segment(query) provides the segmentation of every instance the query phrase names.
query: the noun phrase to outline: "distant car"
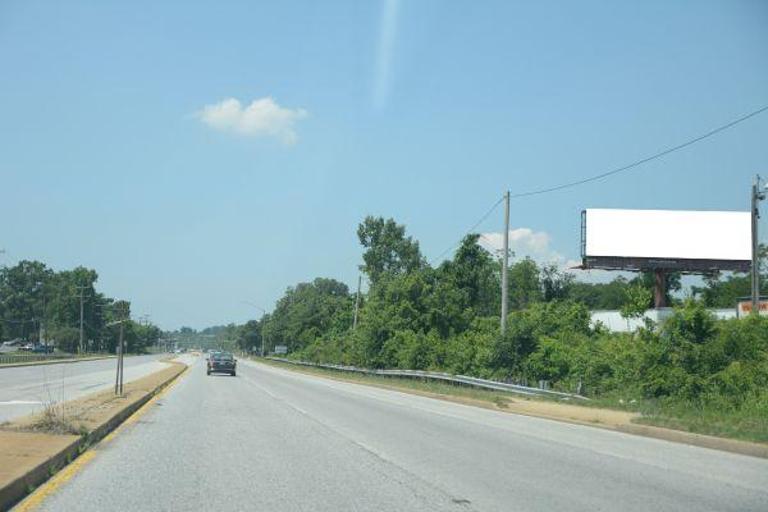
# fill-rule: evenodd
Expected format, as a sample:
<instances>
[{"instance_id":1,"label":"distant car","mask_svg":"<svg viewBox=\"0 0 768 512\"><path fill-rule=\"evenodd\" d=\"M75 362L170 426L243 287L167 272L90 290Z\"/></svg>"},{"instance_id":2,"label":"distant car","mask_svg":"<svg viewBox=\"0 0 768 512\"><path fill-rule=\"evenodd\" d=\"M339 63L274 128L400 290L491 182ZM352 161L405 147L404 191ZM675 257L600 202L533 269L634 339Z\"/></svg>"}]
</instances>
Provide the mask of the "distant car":
<instances>
[{"instance_id":1,"label":"distant car","mask_svg":"<svg viewBox=\"0 0 768 512\"><path fill-rule=\"evenodd\" d=\"M227 373L232 376L236 376L236 360L231 353L221 352L212 353L207 362L207 375L211 375L213 373Z\"/></svg>"},{"instance_id":2,"label":"distant car","mask_svg":"<svg viewBox=\"0 0 768 512\"><path fill-rule=\"evenodd\" d=\"M34 353L53 353L55 348L51 345L38 344L38 345L33 346L33 347L31 351Z\"/></svg>"},{"instance_id":3,"label":"distant car","mask_svg":"<svg viewBox=\"0 0 768 512\"><path fill-rule=\"evenodd\" d=\"M11 352L15 352L21 350L21 346L23 345L23 340L19 338L7 341L0 344L0 352L5 353Z\"/></svg>"}]
</instances>

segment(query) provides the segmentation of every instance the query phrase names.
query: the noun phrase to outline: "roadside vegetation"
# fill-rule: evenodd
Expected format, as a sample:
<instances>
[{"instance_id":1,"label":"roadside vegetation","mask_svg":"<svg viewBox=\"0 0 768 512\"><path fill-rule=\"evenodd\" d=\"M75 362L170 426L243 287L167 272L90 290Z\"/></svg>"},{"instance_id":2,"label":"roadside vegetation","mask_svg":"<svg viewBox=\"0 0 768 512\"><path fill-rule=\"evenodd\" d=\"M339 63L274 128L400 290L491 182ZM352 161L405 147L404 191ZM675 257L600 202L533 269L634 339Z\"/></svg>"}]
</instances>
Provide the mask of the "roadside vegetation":
<instances>
[{"instance_id":1,"label":"roadside vegetation","mask_svg":"<svg viewBox=\"0 0 768 512\"><path fill-rule=\"evenodd\" d=\"M643 422L698 432L768 442L768 318L718 320L708 312L707 307L734 307L738 298L749 295L749 278L742 275L710 275L684 299L669 297L675 313L660 325L649 322L635 333L614 333L590 324L590 309L619 309L629 318L651 306L652 275L639 274L632 280L620 277L603 284L580 282L554 265L540 265L530 259L517 259L509 267L510 311L505 335L500 334L498 314L500 307L500 258L481 247L478 234L467 235L451 259L434 268L426 262L416 241L406 235L405 228L390 219L368 217L359 227L358 236L364 251L362 268L370 287L361 300L357 329L352 330L355 296L344 283L322 277L287 289L271 314L241 326L229 326L228 334L243 351L258 351L263 341L268 353L277 345L287 345L290 357L301 360L368 367L434 370L533 385L545 380L552 389L580 393L593 399L594 404L644 413ZM680 292L680 277L669 275L669 292Z\"/></svg>"}]
</instances>

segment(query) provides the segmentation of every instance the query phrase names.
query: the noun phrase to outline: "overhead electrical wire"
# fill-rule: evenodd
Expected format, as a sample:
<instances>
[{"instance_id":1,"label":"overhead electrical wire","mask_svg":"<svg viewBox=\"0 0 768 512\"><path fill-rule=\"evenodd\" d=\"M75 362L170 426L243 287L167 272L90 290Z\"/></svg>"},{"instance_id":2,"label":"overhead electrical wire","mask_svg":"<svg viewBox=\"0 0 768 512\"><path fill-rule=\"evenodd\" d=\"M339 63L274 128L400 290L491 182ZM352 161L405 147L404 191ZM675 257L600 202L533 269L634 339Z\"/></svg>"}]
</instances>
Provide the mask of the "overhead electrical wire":
<instances>
[{"instance_id":1,"label":"overhead electrical wire","mask_svg":"<svg viewBox=\"0 0 768 512\"><path fill-rule=\"evenodd\" d=\"M768 111L768 104L723 125L717 127L703 134L679 144L665 149L654 154L635 161L623 166L589 177L549 187L511 194L510 199L527 197L544 194L574 187L596 181L631 170L639 166L695 144L710 137L726 130L762 113ZM462 237L459 241L448 248L430 262L431 265L456 248L464 237L469 234L490 216L504 199L503 195Z\"/></svg>"},{"instance_id":2,"label":"overhead electrical wire","mask_svg":"<svg viewBox=\"0 0 768 512\"><path fill-rule=\"evenodd\" d=\"M510 195L511 198L520 198L543 194L577 186L602 179L617 174L631 170L650 161L657 159L701 141L730 128L760 114L768 110L768 104L766 106L751 112L726 124L720 126L692 139L621 167L590 177L550 187L518 193Z\"/></svg>"},{"instance_id":3,"label":"overhead electrical wire","mask_svg":"<svg viewBox=\"0 0 768 512\"><path fill-rule=\"evenodd\" d=\"M484 215L474 224L468 229L458 242L452 245L445 250L439 255L430 262L430 265L432 265L439 260L449 252L453 250L460 244L464 237L471 233L491 215L502 201L504 200L504 195L498 199Z\"/></svg>"}]
</instances>

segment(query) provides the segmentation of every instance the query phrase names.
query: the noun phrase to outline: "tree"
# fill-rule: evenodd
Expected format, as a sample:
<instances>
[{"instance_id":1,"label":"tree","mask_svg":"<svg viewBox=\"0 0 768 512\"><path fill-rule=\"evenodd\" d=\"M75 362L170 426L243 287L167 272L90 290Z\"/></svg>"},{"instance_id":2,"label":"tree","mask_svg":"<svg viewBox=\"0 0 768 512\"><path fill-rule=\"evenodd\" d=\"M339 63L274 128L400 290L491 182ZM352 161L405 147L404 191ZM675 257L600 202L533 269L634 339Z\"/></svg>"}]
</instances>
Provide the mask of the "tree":
<instances>
[{"instance_id":1,"label":"tree","mask_svg":"<svg viewBox=\"0 0 768 512\"><path fill-rule=\"evenodd\" d=\"M478 244L480 234L469 234L462 241L452 260L446 262L439 267L438 279L459 290L463 295L463 308L471 308L475 315L483 316L492 315L498 311L500 303L500 284L498 274L498 268L491 254Z\"/></svg>"},{"instance_id":2,"label":"tree","mask_svg":"<svg viewBox=\"0 0 768 512\"><path fill-rule=\"evenodd\" d=\"M570 285L568 292L568 297L573 300L581 303L594 310L613 310L620 309L622 305L626 302L626 290L629 284L626 278L622 276L618 276L608 283L595 283L575 282Z\"/></svg>"},{"instance_id":3,"label":"tree","mask_svg":"<svg viewBox=\"0 0 768 512\"><path fill-rule=\"evenodd\" d=\"M676 303L672 293L681 290L681 273L677 272L669 272L664 274L665 282L665 303L671 305ZM654 307L653 296L653 291L655 287L655 273L651 271L645 271L633 278L629 283L631 285L638 285L643 287L651 292L647 305L647 309Z\"/></svg>"},{"instance_id":4,"label":"tree","mask_svg":"<svg viewBox=\"0 0 768 512\"><path fill-rule=\"evenodd\" d=\"M277 304L273 312L266 321L262 331L268 343L268 350L277 345L286 345L290 351L300 350L317 338L347 331L351 327L354 301L345 284L332 279L318 278L311 283L300 283L294 288L289 288Z\"/></svg>"},{"instance_id":5,"label":"tree","mask_svg":"<svg viewBox=\"0 0 768 512\"><path fill-rule=\"evenodd\" d=\"M262 324L257 320L250 320L238 328L237 337L237 345L239 349L245 352L252 352L256 350L260 350L262 343Z\"/></svg>"},{"instance_id":6,"label":"tree","mask_svg":"<svg viewBox=\"0 0 768 512\"><path fill-rule=\"evenodd\" d=\"M433 269L425 269L421 271L392 276L382 279L378 286L372 288L360 316L361 322L354 334L355 350L353 357L355 364L377 367L397 366L397 357L393 350L383 351L384 344L399 332L408 330L417 333L425 334L436 324L448 317L455 318L455 300L445 302L447 308L442 310L445 316L436 316L434 309L435 304L429 300L434 291L435 282Z\"/></svg>"},{"instance_id":7,"label":"tree","mask_svg":"<svg viewBox=\"0 0 768 512\"><path fill-rule=\"evenodd\" d=\"M418 243L405 235L405 226L397 224L392 218L386 220L382 217L367 216L359 226L357 232L360 243L366 249L363 255L364 264L360 267L368 276L372 285L377 285L384 274L396 275L413 271L425 265Z\"/></svg>"},{"instance_id":8,"label":"tree","mask_svg":"<svg viewBox=\"0 0 768 512\"><path fill-rule=\"evenodd\" d=\"M544 301L549 301L568 298L575 279L572 274L562 270L555 264L543 265L541 269L540 275Z\"/></svg>"},{"instance_id":9,"label":"tree","mask_svg":"<svg viewBox=\"0 0 768 512\"><path fill-rule=\"evenodd\" d=\"M653 293L647 288L638 283L626 287L625 291L627 296L625 303L621 306L621 315L625 318L639 318L643 317L649 306L649 302L653 299Z\"/></svg>"},{"instance_id":10,"label":"tree","mask_svg":"<svg viewBox=\"0 0 768 512\"><path fill-rule=\"evenodd\" d=\"M520 310L525 308L532 303L541 301L543 297L539 268L535 261L528 257L512 265L508 271L509 303L511 310Z\"/></svg>"},{"instance_id":11,"label":"tree","mask_svg":"<svg viewBox=\"0 0 768 512\"><path fill-rule=\"evenodd\" d=\"M109 302L103 295L96 293L95 284L98 279L97 271L77 266L74 270L57 272L52 280L53 293L49 294L47 322L50 329L64 332L66 328L73 327L79 330L80 322L80 301L82 293L83 305L83 327L85 343L98 339L104 326L104 305ZM75 350L80 347L76 345L70 349ZM82 348L88 349L88 346Z\"/></svg>"},{"instance_id":12,"label":"tree","mask_svg":"<svg viewBox=\"0 0 768 512\"><path fill-rule=\"evenodd\" d=\"M739 301L751 296L751 275L728 273L724 277L722 273L717 272L704 277L704 286L692 286L693 296L700 297L706 306L717 308L734 308ZM768 278L768 245L761 244L759 248L759 266L761 273L760 281L764 289Z\"/></svg>"},{"instance_id":13,"label":"tree","mask_svg":"<svg viewBox=\"0 0 768 512\"><path fill-rule=\"evenodd\" d=\"M50 292L54 272L41 262L24 260L12 267L3 267L0 271L0 313L3 326L3 335L8 338L22 338L28 341L37 341L41 324L44 320L45 316L46 297Z\"/></svg>"}]
</instances>

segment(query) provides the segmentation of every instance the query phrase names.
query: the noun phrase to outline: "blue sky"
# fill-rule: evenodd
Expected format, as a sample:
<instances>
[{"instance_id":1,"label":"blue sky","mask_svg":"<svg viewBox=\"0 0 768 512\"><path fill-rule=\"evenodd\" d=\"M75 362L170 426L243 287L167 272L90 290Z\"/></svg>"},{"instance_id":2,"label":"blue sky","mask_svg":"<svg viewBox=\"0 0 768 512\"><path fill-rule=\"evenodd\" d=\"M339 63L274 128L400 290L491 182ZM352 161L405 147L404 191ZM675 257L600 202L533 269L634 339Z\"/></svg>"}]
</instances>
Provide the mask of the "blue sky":
<instances>
[{"instance_id":1,"label":"blue sky","mask_svg":"<svg viewBox=\"0 0 768 512\"><path fill-rule=\"evenodd\" d=\"M23 0L0 3L0 249L0 264L36 258L59 270L81 264L98 269L103 292L132 300L134 314L145 314L165 328L243 321L256 314L243 300L270 308L287 286L321 275L355 284L361 253L354 231L365 214L390 216L405 224L430 260L446 250L509 188L514 193L599 173L684 141L768 103L768 3L761 1L448 2L436 0L301 2L40 2ZM579 212L586 207L746 210L752 174L768 174L768 113L706 141L609 180L512 203L512 226L519 231L517 252L569 260L579 255ZM479 228L486 234L503 230L500 210Z\"/></svg>"}]
</instances>

